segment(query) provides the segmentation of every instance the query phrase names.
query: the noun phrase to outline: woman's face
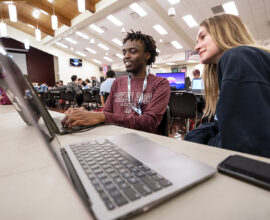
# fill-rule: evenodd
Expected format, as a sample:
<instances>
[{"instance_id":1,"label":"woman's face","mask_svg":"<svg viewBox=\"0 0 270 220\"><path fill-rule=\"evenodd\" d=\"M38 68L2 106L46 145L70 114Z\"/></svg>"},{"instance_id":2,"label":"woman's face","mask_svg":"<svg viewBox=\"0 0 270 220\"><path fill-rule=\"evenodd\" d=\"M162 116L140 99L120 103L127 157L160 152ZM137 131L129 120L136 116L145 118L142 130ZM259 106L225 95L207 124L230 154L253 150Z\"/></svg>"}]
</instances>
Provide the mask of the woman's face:
<instances>
[{"instance_id":1,"label":"woman's face","mask_svg":"<svg viewBox=\"0 0 270 220\"><path fill-rule=\"evenodd\" d=\"M204 26L201 26L199 29L197 37L197 43L194 50L198 52L200 57L201 63L206 64L217 64L224 51L221 50L215 43L213 39L209 33L206 30Z\"/></svg>"}]
</instances>

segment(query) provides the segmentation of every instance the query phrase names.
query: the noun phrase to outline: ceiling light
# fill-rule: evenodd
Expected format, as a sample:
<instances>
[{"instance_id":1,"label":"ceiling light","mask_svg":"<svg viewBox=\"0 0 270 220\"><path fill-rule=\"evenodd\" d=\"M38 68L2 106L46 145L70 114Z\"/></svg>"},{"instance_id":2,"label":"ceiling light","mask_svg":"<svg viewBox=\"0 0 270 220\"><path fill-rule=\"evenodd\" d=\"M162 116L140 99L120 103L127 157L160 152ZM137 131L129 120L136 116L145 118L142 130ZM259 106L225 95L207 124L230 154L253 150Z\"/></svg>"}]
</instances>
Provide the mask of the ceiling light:
<instances>
[{"instance_id":1,"label":"ceiling light","mask_svg":"<svg viewBox=\"0 0 270 220\"><path fill-rule=\"evenodd\" d=\"M85 0L79 0L77 1L78 3L78 11L80 12L84 12L85 10Z\"/></svg>"},{"instance_id":2,"label":"ceiling light","mask_svg":"<svg viewBox=\"0 0 270 220\"><path fill-rule=\"evenodd\" d=\"M120 46L122 46L123 45L121 41L118 39L115 38L111 40L113 41L113 42Z\"/></svg>"},{"instance_id":3,"label":"ceiling light","mask_svg":"<svg viewBox=\"0 0 270 220\"><path fill-rule=\"evenodd\" d=\"M32 14L35 19L38 19L40 14L40 11L36 9L32 12L34 13Z\"/></svg>"},{"instance_id":4,"label":"ceiling light","mask_svg":"<svg viewBox=\"0 0 270 220\"><path fill-rule=\"evenodd\" d=\"M16 6L12 4L9 4L8 7L10 19L12 22L17 22L17 15Z\"/></svg>"},{"instance_id":5,"label":"ceiling light","mask_svg":"<svg viewBox=\"0 0 270 220\"><path fill-rule=\"evenodd\" d=\"M48 0L48 2L52 3L54 1L52 0Z\"/></svg>"},{"instance_id":6,"label":"ceiling light","mask_svg":"<svg viewBox=\"0 0 270 220\"><path fill-rule=\"evenodd\" d=\"M8 54L7 53L3 47L1 45L0 48L0 53L4 55Z\"/></svg>"},{"instance_id":7,"label":"ceiling light","mask_svg":"<svg viewBox=\"0 0 270 220\"><path fill-rule=\"evenodd\" d=\"M228 2L224 4L222 4L223 8L226 13L236 15L236 16L239 15L239 14L234 1L229 1L231 2Z\"/></svg>"},{"instance_id":8,"label":"ceiling light","mask_svg":"<svg viewBox=\"0 0 270 220\"><path fill-rule=\"evenodd\" d=\"M100 43L99 42L98 46L103 49L105 50L109 50L110 49L106 46Z\"/></svg>"},{"instance_id":9,"label":"ceiling light","mask_svg":"<svg viewBox=\"0 0 270 220\"><path fill-rule=\"evenodd\" d=\"M75 53L81 56L86 57L86 54L82 53L83 52L76 51Z\"/></svg>"},{"instance_id":10,"label":"ceiling light","mask_svg":"<svg viewBox=\"0 0 270 220\"><path fill-rule=\"evenodd\" d=\"M41 32L38 28L36 29L35 30L35 37L37 41L40 41L41 39Z\"/></svg>"},{"instance_id":11,"label":"ceiling light","mask_svg":"<svg viewBox=\"0 0 270 220\"><path fill-rule=\"evenodd\" d=\"M89 40L89 37L81 32L78 31L74 33L81 37L87 40L88 38Z\"/></svg>"},{"instance_id":12,"label":"ceiling light","mask_svg":"<svg viewBox=\"0 0 270 220\"><path fill-rule=\"evenodd\" d=\"M57 45L64 48L68 48L68 46L59 42L56 42L56 46Z\"/></svg>"},{"instance_id":13,"label":"ceiling light","mask_svg":"<svg viewBox=\"0 0 270 220\"><path fill-rule=\"evenodd\" d=\"M180 49L183 48L181 44L180 43L176 41L172 41L171 43L176 49Z\"/></svg>"},{"instance_id":14,"label":"ceiling light","mask_svg":"<svg viewBox=\"0 0 270 220\"><path fill-rule=\"evenodd\" d=\"M161 43L164 41L161 39L158 41Z\"/></svg>"},{"instance_id":15,"label":"ceiling light","mask_svg":"<svg viewBox=\"0 0 270 220\"><path fill-rule=\"evenodd\" d=\"M156 25L153 26L153 27L159 34L164 35L169 33L160 25L158 24Z\"/></svg>"},{"instance_id":16,"label":"ceiling light","mask_svg":"<svg viewBox=\"0 0 270 220\"><path fill-rule=\"evenodd\" d=\"M88 48L86 48L84 49L94 54L98 53L94 50L89 48Z\"/></svg>"},{"instance_id":17,"label":"ceiling light","mask_svg":"<svg viewBox=\"0 0 270 220\"><path fill-rule=\"evenodd\" d=\"M143 17L148 14L136 3L134 3L129 6L129 7L138 14L142 17Z\"/></svg>"},{"instance_id":18,"label":"ceiling light","mask_svg":"<svg viewBox=\"0 0 270 220\"><path fill-rule=\"evenodd\" d=\"M103 63L102 62L96 59L93 59L94 62L99 64Z\"/></svg>"},{"instance_id":19,"label":"ceiling light","mask_svg":"<svg viewBox=\"0 0 270 220\"><path fill-rule=\"evenodd\" d=\"M198 26L197 22L195 20L192 16L193 15L187 15L182 17L187 24L188 26L192 28L193 27Z\"/></svg>"},{"instance_id":20,"label":"ceiling light","mask_svg":"<svg viewBox=\"0 0 270 220\"><path fill-rule=\"evenodd\" d=\"M77 44L77 41L74 41L73 39L66 37L65 36L65 40L68 41L73 44Z\"/></svg>"},{"instance_id":21,"label":"ceiling light","mask_svg":"<svg viewBox=\"0 0 270 220\"><path fill-rule=\"evenodd\" d=\"M124 56L118 53L115 55L121 59L123 59Z\"/></svg>"},{"instance_id":22,"label":"ceiling light","mask_svg":"<svg viewBox=\"0 0 270 220\"><path fill-rule=\"evenodd\" d=\"M30 43L28 39L25 39L24 42L25 49L27 49L27 51L30 47Z\"/></svg>"},{"instance_id":23,"label":"ceiling light","mask_svg":"<svg viewBox=\"0 0 270 220\"><path fill-rule=\"evenodd\" d=\"M89 27L99 33L103 33L104 31L100 28L94 24L91 24Z\"/></svg>"},{"instance_id":24,"label":"ceiling light","mask_svg":"<svg viewBox=\"0 0 270 220\"><path fill-rule=\"evenodd\" d=\"M180 0L168 0L168 2L172 5L176 4L180 2Z\"/></svg>"},{"instance_id":25,"label":"ceiling light","mask_svg":"<svg viewBox=\"0 0 270 220\"><path fill-rule=\"evenodd\" d=\"M169 62L164 64L171 65L176 65L176 63L173 63Z\"/></svg>"},{"instance_id":26,"label":"ceiling light","mask_svg":"<svg viewBox=\"0 0 270 220\"><path fill-rule=\"evenodd\" d=\"M43 10L40 9L41 12L46 15L50 15L48 13Z\"/></svg>"},{"instance_id":27,"label":"ceiling light","mask_svg":"<svg viewBox=\"0 0 270 220\"><path fill-rule=\"evenodd\" d=\"M103 58L108 61L110 62L114 61L110 58L105 56Z\"/></svg>"},{"instance_id":28,"label":"ceiling light","mask_svg":"<svg viewBox=\"0 0 270 220\"><path fill-rule=\"evenodd\" d=\"M7 36L7 29L6 24L2 21L0 24L0 28L1 36Z\"/></svg>"},{"instance_id":29,"label":"ceiling light","mask_svg":"<svg viewBox=\"0 0 270 220\"><path fill-rule=\"evenodd\" d=\"M52 15L51 18L52 28L53 30L57 30L58 26L58 20L56 15Z\"/></svg>"},{"instance_id":30,"label":"ceiling light","mask_svg":"<svg viewBox=\"0 0 270 220\"><path fill-rule=\"evenodd\" d=\"M108 15L110 16L107 16L107 19L113 23L118 26L122 26L124 24L122 22L112 15Z\"/></svg>"},{"instance_id":31,"label":"ceiling light","mask_svg":"<svg viewBox=\"0 0 270 220\"><path fill-rule=\"evenodd\" d=\"M90 44L95 44L95 40L93 38L91 39L90 40Z\"/></svg>"}]
</instances>

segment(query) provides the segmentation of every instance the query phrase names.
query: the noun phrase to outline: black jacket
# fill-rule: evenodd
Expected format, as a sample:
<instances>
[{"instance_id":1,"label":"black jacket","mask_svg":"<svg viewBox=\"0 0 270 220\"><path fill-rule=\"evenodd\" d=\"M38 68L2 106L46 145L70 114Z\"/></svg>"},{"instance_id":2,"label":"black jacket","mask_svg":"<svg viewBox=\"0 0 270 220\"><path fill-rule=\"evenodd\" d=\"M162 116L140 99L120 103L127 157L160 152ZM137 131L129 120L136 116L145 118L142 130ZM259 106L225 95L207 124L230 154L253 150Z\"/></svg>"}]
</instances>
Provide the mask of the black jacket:
<instances>
[{"instance_id":1,"label":"black jacket","mask_svg":"<svg viewBox=\"0 0 270 220\"><path fill-rule=\"evenodd\" d=\"M216 120L214 124L205 124L186 135L185 140L201 143L228 149L257 155L266 157L270 157L270 53L264 51L253 47L241 46L226 51L221 58L218 64L218 81L220 90L219 99L216 108Z\"/></svg>"}]
</instances>

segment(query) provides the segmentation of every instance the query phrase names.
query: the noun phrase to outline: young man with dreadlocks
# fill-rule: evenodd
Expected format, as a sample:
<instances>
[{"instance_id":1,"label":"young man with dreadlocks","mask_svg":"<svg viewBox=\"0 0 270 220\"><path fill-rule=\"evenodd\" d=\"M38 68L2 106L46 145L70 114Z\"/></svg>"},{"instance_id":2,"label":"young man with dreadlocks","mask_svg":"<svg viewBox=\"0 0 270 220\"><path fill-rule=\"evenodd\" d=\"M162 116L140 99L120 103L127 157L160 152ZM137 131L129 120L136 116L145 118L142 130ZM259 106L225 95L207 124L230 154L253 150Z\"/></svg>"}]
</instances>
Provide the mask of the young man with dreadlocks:
<instances>
[{"instance_id":1,"label":"young man with dreadlocks","mask_svg":"<svg viewBox=\"0 0 270 220\"><path fill-rule=\"evenodd\" d=\"M149 73L147 66L151 66L155 61L157 55L155 42L151 36L143 34L139 31L136 32L132 31L123 39L123 46L122 51L124 56L123 61L129 75L120 77L115 80L112 86L111 91L104 108L104 112L90 112L82 110L76 110L72 109L68 111L66 116L63 121L63 125L70 127L80 125L93 125L105 122L106 123L112 123L131 128L150 132L157 133L157 128L161 121L169 101L170 93L170 89L168 81L166 79L158 77Z\"/></svg>"}]
</instances>

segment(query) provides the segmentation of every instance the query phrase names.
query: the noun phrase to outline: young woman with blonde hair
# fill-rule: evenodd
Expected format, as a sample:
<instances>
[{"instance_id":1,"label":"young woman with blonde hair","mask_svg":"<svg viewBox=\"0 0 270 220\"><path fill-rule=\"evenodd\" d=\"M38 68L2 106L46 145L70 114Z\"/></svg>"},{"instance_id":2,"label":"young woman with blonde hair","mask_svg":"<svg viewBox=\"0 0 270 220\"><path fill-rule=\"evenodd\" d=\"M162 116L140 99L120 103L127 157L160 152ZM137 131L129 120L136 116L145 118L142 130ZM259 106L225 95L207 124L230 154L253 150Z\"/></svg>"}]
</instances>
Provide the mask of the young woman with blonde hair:
<instances>
[{"instance_id":1,"label":"young woman with blonde hair","mask_svg":"<svg viewBox=\"0 0 270 220\"><path fill-rule=\"evenodd\" d=\"M205 86L205 94L206 104L204 112L204 116L209 118L214 117L214 124L206 123L186 135L185 140L201 143L247 153L263 156L270 157L270 149L269 145L270 141L270 50L256 45L254 40L239 17L227 14L223 14L206 19L201 23L197 37L197 43L195 49L199 54L201 62L205 64L203 77Z\"/></svg>"}]
</instances>

